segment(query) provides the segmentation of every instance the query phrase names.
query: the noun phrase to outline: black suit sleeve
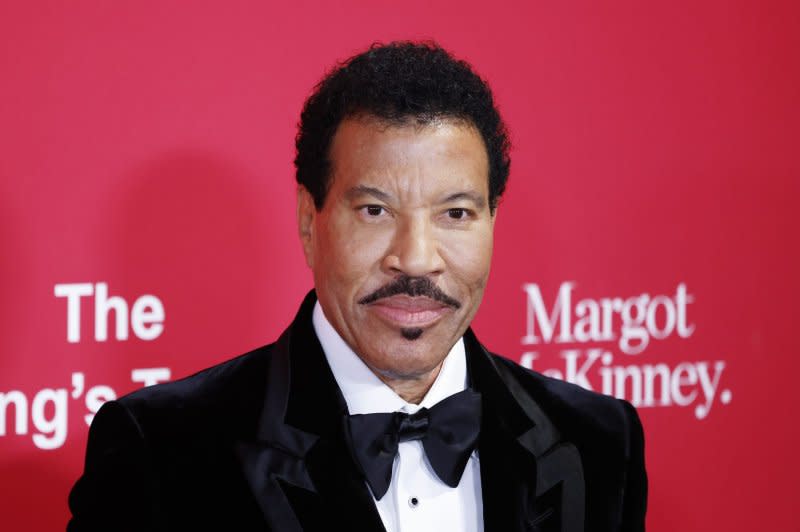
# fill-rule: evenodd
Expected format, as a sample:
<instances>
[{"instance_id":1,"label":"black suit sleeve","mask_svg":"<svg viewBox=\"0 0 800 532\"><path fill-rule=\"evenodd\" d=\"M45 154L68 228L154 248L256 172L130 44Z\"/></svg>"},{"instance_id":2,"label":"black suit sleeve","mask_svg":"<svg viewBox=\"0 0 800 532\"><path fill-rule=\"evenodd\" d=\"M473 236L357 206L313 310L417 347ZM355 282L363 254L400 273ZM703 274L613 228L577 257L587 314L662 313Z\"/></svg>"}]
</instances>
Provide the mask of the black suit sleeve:
<instances>
[{"instance_id":1,"label":"black suit sleeve","mask_svg":"<svg viewBox=\"0 0 800 532\"><path fill-rule=\"evenodd\" d=\"M134 531L155 530L153 523L155 497L152 471L144 439L139 426L129 411L119 402L114 401L104 404L94 418L90 429L83 475L78 479L69 496L69 505L72 515L67 527L67 532L120 531Z\"/></svg>"},{"instance_id":2,"label":"black suit sleeve","mask_svg":"<svg viewBox=\"0 0 800 532\"><path fill-rule=\"evenodd\" d=\"M622 532L643 532L645 528L645 516L647 503L648 485L644 455L644 435L641 423L635 408L626 401L622 401L625 411L625 416L627 427L627 457L626 480L624 488L624 496L622 512Z\"/></svg>"}]
</instances>

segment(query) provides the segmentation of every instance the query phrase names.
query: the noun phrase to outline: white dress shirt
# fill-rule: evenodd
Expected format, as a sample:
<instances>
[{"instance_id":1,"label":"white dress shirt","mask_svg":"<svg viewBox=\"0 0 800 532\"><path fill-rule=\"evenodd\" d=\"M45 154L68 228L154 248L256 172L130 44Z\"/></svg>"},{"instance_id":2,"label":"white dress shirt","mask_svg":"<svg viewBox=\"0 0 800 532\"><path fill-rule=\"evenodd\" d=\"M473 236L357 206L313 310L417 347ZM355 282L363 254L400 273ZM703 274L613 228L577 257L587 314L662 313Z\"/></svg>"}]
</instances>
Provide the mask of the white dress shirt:
<instances>
[{"instance_id":1,"label":"white dress shirt","mask_svg":"<svg viewBox=\"0 0 800 532\"><path fill-rule=\"evenodd\" d=\"M387 493L379 500L375 499L377 509L387 532L447 532L452 531L483 532L482 498L479 459L476 451L472 453L458 486L453 489L439 479L426 457L420 440L400 442L393 466L392 479ZM313 313L313 325L331 369L346 402L350 414L388 413L398 411L412 414L424 407L429 408L449 396L464 390L467 385L466 358L463 339L459 339L448 354L434 383L419 405L407 403L373 373L345 342L329 322L317 301Z\"/></svg>"}]
</instances>

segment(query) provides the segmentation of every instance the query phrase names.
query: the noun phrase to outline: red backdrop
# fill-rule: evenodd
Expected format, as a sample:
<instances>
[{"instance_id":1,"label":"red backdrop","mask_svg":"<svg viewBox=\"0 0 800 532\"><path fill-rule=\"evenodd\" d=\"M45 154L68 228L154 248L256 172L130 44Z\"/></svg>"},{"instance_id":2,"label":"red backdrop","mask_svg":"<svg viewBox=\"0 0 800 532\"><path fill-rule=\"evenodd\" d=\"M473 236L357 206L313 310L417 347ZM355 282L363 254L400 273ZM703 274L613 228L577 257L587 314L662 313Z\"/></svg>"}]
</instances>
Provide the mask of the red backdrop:
<instances>
[{"instance_id":1,"label":"red backdrop","mask_svg":"<svg viewBox=\"0 0 800 532\"><path fill-rule=\"evenodd\" d=\"M491 82L514 139L511 185L499 211L493 274L475 328L486 345L510 358L637 403L645 426L651 488L649 530L798 530L791 508L799 475L794 387L800 368L794 310L798 300L798 161L800 10L795 2L584 2L342 2L20 2L0 7L0 529L53 531L65 526L67 492L81 470L87 431L86 419L104 399L136 389L149 379L178 378L274 339L289 321L310 283L294 228L293 138L301 104L323 71L377 39L433 38L468 60Z\"/></svg>"}]
</instances>

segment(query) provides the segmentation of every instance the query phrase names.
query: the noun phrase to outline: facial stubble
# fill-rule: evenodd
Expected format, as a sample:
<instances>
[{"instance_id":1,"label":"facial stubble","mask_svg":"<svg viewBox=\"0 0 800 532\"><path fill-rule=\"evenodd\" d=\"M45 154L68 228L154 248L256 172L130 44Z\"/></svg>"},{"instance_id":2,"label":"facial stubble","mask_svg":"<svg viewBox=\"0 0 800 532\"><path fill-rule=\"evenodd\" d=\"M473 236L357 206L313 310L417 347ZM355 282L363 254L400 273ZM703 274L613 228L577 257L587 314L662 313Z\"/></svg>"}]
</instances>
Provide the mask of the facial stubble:
<instances>
[{"instance_id":1,"label":"facial stubble","mask_svg":"<svg viewBox=\"0 0 800 532\"><path fill-rule=\"evenodd\" d=\"M410 341L414 341L420 338L424 331L422 328L401 328L400 330L401 334L405 339Z\"/></svg>"}]
</instances>

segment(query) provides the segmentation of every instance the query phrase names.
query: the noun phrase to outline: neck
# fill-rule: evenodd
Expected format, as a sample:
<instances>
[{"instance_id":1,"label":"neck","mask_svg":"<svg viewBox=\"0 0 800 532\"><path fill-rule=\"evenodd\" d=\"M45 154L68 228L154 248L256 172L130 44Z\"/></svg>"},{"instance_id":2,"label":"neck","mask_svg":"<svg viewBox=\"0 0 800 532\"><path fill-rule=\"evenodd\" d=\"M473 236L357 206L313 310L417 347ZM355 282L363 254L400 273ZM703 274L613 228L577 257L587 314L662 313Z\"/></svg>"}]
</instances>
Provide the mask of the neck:
<instances>
[{"instance_id":1,"label":"neck","mask_svg":"<svg viewBox=\"0 0 800 532\"><path fill-rule=\"evenodd\" d=\"M399 396L405 401L412 404L419 404L425 397L435 381L442 367L443 362L440 362L434 369L421 375L407 376L389 375L381 373L370 367L377 377L388 386Z\"/></svg>"}]
</instances>

